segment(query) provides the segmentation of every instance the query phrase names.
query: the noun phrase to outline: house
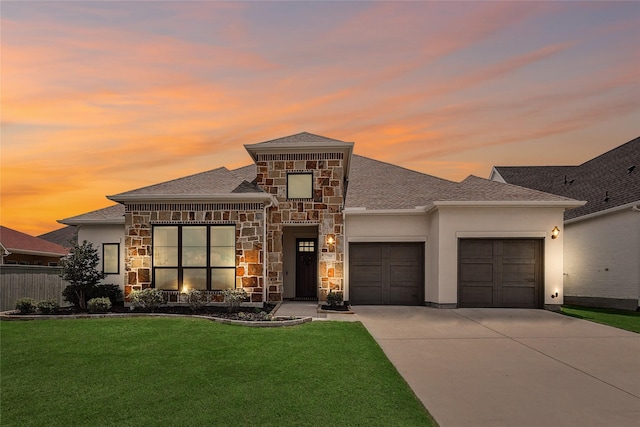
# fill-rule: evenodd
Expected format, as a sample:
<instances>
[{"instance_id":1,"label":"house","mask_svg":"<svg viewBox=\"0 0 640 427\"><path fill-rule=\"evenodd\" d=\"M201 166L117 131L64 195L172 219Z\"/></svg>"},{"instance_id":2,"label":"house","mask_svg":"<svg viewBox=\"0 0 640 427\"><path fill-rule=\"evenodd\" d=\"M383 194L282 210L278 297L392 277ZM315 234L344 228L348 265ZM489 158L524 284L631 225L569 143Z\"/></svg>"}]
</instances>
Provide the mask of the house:
<instances>
[{"instance_id":1,"label":"house","mask_svg":"<svg viewBox=\"0 0 640 427\"><path fill-rule=\"evenodd\" d=\"M588 201L585 205L565 212L564 219L565 230L564 249L564 303L592 306L620 308L636 310L640 304L640 136L578 166L505 167L497 166L492 169L490 180L509 183L570 198Z\"/></svg>"},{"instance_id":2,"label":"house","mask_svg":"<svg viewBox=\"0 0 640 427\"><path fill-rule=\"evenodd\" d=\"M78 237L76 236L77 232L76 227L72 226L67 226L62 228L39 235L38 237L42 239L50 242L55 243L65 248L70 249L72 246L72 242Z\"/></svg>"},{"instance_id":3,"label":"house","mask_svg":"<svg viewBox=\"0 0 640 427\"><path fill-rule=\"evenodd\" d=\"M46 240L23 233L4 226L0 226L0 247L1 259L0 264L9 265L56 266L58 265L60 258L68 254L68 250L62 246L46 241Z\"/></svg>"},{"instance_id":4,"label":"house","mask_svg":"<svg viewBox=\"0 0 640 427\"><path fill-rule=\"evenodd\" d=\"M112 275L105 280L122 285L126 296L133 290L154 287L163 291L170 298L191 287L212 293L231 288L244 288L255 305L286 299L325 300L328 291L340 292L353 304L407 304L440 307L556 307L563 302L563 234L552 240L552 229L562 227L563 211L583 204L573 199L471 176L459 184L352 153L355 144L308 133L299 134L244 146L254 163L232 171L224 167L107 197L116 205L59 221L77 227L79 240L89 240L102 249L104 271Z\"/></svg>"}]
</instances>

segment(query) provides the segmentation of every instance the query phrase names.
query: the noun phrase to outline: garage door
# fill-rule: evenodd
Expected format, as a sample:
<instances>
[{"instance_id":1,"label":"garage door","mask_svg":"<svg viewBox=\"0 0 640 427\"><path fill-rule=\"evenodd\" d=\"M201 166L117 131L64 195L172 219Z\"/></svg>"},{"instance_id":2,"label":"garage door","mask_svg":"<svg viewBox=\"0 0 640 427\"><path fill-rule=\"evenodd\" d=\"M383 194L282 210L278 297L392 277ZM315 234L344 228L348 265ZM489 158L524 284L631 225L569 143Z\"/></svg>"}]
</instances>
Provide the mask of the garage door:
<instances>
[{"instance_id":1,"label":"garage door","mask_svg":"<svg viewBox=\"0 0 640 427\"><path fill-rule=\"evenodd\" d=\"M459 239L459 266L458 307L497 307L542 308L543 275L542 260L542 240L536 239Z\"/></svg>"},{"instance_id":2,"label":"garage door","mask_svg":"<svg viewBox=\"0 0 640 427\"><path fill-rule=\"evenodd\" d=\"M351 243L349 247L349 283L350 303L355 304L422 305L424 301L423 295L424 281L424 243L409 242L407 243Z\"/></svg>"}]
</instances>

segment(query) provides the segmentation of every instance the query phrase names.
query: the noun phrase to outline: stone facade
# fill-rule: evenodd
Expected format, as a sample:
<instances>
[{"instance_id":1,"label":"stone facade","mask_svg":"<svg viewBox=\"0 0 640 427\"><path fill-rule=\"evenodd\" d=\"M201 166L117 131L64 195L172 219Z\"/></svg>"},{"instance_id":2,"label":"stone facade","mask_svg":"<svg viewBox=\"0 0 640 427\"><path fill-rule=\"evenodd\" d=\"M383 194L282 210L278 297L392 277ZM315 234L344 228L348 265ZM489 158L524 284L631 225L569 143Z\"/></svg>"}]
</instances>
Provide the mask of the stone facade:
<instances>
[{"instance_id":1,"label":"stone facade","mask_svg":"<svg viewBox=\"0 0 640 427\"><path fill-rule=\"evenodd\" d=\"M125 204L125 298L133 289L141 290L152 286L152 225L157 224L179 224L183 225L210 224L234 224L236 228L236 287L245 289L250 296L250 302L262 302L264 281L263 270L263 233L263 203L239 203L227 204L205 203L152 203L150 204Z\"/></svg>"},{"instance_id":2,"label":"stone facade","mask_svg":"<svg viewBox=\"0 0 640 427\"><path fill-rule=\"evenodd\" d=\"M278 204L268 209L267 247L268 255L267 261L269 301L281 301L283 291L283 228L288 225L299 224L318 225L318 275L319 299L324 301L329 290L342 291L344 282L343 273L343 260L344 229L342 211L344 200L344 185L345 177L343 153L286 153L284 154L259 154L256 162L257 168L256 184L266 192L277 197ZM313 173L313 197L308 199L287 199L287 177L289 173ZM328 238L333 239L333 244L327 244Z\"/></svg>"}]
</instances>

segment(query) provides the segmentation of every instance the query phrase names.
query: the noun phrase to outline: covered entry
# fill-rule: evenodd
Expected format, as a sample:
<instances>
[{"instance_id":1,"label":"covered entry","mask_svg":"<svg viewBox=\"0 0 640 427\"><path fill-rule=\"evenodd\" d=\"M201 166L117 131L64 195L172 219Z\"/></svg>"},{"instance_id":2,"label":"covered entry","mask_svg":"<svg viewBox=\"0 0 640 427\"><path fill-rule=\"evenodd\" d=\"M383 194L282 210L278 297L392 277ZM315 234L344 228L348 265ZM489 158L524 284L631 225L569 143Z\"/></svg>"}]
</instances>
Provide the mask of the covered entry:
<instances>
[{"instance_id":1,"label":"covered entry","mask_svg":"<svg viewBox=\"0 0 640 427\"><path fill-rule=\"evenodd\" d=\"M523 308L541 308L543 304L543 271L542 244L543 240L539 239L459 239L458 296L458 307L500 307Z\"/></svg>"},{"instance_id":2,"label":"covered entry","mask_svg":"<svg viewBox=\"0 0 640 427\"><path fill-rule=\"evenodd\" d=\"M422 305L424 301L424 243L411 242L391 243L349 243L349 299L352 304Z\"/></svg>"}]
</instances>

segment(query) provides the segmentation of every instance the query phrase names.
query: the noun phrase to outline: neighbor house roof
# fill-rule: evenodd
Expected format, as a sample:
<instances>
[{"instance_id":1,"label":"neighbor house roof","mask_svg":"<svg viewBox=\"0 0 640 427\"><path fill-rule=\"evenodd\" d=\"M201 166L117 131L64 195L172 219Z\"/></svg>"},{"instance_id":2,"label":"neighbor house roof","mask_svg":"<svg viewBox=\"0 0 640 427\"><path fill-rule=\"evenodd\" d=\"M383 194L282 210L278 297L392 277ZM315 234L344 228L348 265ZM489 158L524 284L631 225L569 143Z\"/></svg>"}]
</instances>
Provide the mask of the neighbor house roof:
<instances>
[{"instance_id":1,"label":"neighbor house roof","mask_svg":"<svg viewBox=\"0 0 640 427\"><path fill-rule=\"evenodd\" d=\"M495 166L492 174L495 178L497 174L506 182L575 199L588 201L584 206L565 212L565 220L577 218L614 208L640 202L640 136L624 144L586 162L578 166L539 166L517 167Z\"/></svg>"},{"instance_id":2,"label":"neighbor house roof","mask_svg":"<svg viewBox=\"0 0 640 427\"><path fill-rule=\"evenodd\" d=\"M68 226L43 234L37 237L45 240L59 245L66 248L71 248L72 244L71 243L76 236L77 238L77 228L74 226Z\"/></svg>"},{"instance_id":3,"label":"neighbor house roof","mask_svg":"<svg viewBox=\"0 0 640 427\"><path fill-rule=\"evenodd\" d=\"M12 229L4 226L0 226L0 244L10 253L16 253L33 255L52 256L57 256L61 257L68 254L68 250L60 245Z\"/></svg>"}]
</instances>

